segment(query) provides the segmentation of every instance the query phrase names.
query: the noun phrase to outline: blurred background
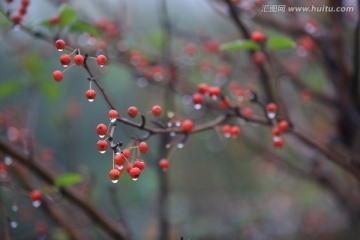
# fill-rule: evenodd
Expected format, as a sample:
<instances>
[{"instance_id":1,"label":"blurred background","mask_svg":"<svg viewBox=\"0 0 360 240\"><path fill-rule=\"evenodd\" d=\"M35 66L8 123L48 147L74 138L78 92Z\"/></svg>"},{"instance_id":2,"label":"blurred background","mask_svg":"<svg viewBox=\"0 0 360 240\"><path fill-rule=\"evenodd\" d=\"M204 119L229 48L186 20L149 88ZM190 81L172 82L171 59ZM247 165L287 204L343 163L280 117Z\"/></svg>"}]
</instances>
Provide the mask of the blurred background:
<instances>
[{"instance_id":1,"label":"blurred background","mask_svg":"<svg viewBox=\"0 0 360 240\"><path fill-rule=\"evenodd\" d=\"M346 211L329 190L314 180L289 168L288 164L301 167L307 173L311 173L311 167L318 160L326 162L319 152L303 145L290 136L284 136L285 146L281 149L273 149L271 128L233 118L228 124L241 126L241 134L236 138L225 138L219 128L191 135L183 148L177 148L177 139L172 150L166 149L159 135L149 138L149 152L142 157L147 166L138 181L134 182L124 173L117 184L110 183L108 173L112 166L112 155L110 151L102 155L96 149L97 135L94 128L100 123L107 123L108 106L100 94L91 104L84 96L89 84L87 72L83 68L74 67L66 71L62 83L52 80L52 71L63 68L59 61L60 54L50 42L33 33L39 32L49 39L64 38L69 45L93 56L102 52L109 57L109 64L103 69L97 67L95 61L88 62L96 77L122 116L126 117L127 107L136 106L147 118L150 127L153 117L147 113L153 105L159 105L174 113L177 120L192 119L197 125L215 118L220 110L204 106L196 111L192 102L192 95L200 82L225 88L236 82L243 88L254 88L262 99L263 93L258 81L258 72L245 51L221 52L207 50L206 43L220 44L233 41L241 37L228 16L227 7L223 1L203 0L167 0L165 14L162 0L53 1L39 0L31 1L22 23L30 33L11 23L6 16L7 10L11 13L21 5L19 0L9 4L1 1L0 32L0 105L1 121L0 134L26 152L31 144L38 162L56 174L69 173L80 174L82 181L71 187L83 194L113 221L124 219L133 239L158 239L159 209L164 208L170 231L169 239L316 239L356 239ZM4 184L0 187L2 214L0 225L0 237L9 228L11 239L70 239L62 227L41 210L33 207L16 174L11 173L11 186ZM295 125L311 133L314 138L336 142L336 112L314 100L308 91L296 89L286 77L274 75L281 80L281 87ZM331 95L335 92L314 53L299 43L295 48L283 50L276 53L279 61L296 72L311 89ZM170 57L177 70L177 81L174 92L159 79L149 79L139 74L123 56L136 51L152 66L158 66L164 59L164 46L170 46ZM55 204L61 207L71 223L89 239L108 239L107 235L82 213L35 176L30 174L30 178L39 189L44 189ZM281 4L281 1L263 1L241 0L237 6L244 13L240 16L250 29L263 31L267 36L282 35L278 29L259 22L257 16L273 17L285 23L289 13L260 13L263 4ZM70 27L48 26L47 22L59 13L59 8L63 3L76 10L76 19L93 27L87 31L72 31ZM328 12L299 14L302 22L321 34L329 28ZM161 176L158 165L159 158L170 158L170 169L166 172L169 189L165 206L158 206ZM354 11L343 14L346 27L343 31L344 36L351 35L357 18L356 1L343 1L345 5L355 7ZM144 132L119 123L115 135L116 140L127 144L133 135L140 135ZM246 103L258 116L263 113L258 106ZM163 27L164 15L171 26L171 35ZM1 153L2 161L11 168L7 154ZM196 55L189 54L189 43L196 48ZM222 74L221 66L230 68L230 74ZM320 6L328 1L312 1ZM31 139L30 143L24 142L24 135ZM111 27L102 29L101 22ZM297 43L301 36L291 39ZM330 169L336 168L331 164L327 164ZM281 164L284 158L287 164Z\"/></svg>"}]
</instances>

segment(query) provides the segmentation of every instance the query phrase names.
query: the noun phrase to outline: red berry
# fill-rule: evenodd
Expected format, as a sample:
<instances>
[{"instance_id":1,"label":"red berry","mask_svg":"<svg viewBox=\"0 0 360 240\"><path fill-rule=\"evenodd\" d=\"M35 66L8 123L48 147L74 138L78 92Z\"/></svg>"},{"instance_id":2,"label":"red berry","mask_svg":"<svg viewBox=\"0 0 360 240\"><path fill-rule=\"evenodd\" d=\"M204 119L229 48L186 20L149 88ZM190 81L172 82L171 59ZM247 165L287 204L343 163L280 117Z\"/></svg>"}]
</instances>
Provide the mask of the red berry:
<instances>
[{"instance_id":1,"label":"red berry","mask_svg":"<svg viewBox=\"0 0 360 240\"><path fill-rule=\"evenodd\" d=\"M29 0L21 0L21 5L26 7L27 6L29 5Z\"/></svg>"},{"instance_id":2,"label":"red berry","mask_svg":"<svg viewBox=\"0 0 360 240\"><path fill-rule=\"evenodd\" d=\"M266 107L267 111L267 112L274 113L277 111L277 105L274 103L269 103L269 105L268 103Z\"/></svg>"},{"instance_id":3,"label":"red berry","mask_svg":"<svg viewBox=\"0 0 360 240\"><path fill-rule=\"evenodd\" d=\"M96 59L99 66L101 67L105 65L106 65L107 61L107 57L103 55L101 55L97 56L97 59Z\"/></svg>"},{"instance_id":4,"label":"red berry","mask_svg":"<svg viewBox=\"0 0 360 240\"><path fill-rule=\"evenodd\" d=\"M252 109L247 107L248 108L244 108L242 111L242 115L244 115L246 117L252 117L253 113L253 110Z\"/></svg>"},{"instance_id":5,"label":"red berry","mask_svg":"<svg viewBox=\"0 0 360 240\"><path fill-rule=\"evenodd\" d=\"M221 89L218 87L210 87L208 91L209 91L210 96L219 96L221 93Z\"/></svg>"},{"instance_id":6,"label":"red berry","mask_svg":"<svg viewBox=\"0 0 360 240\"><path fill-rule=\"evenodd\" d=\"M238 136L240 132L240 128L238 126L234 126L232 127L230 133L231 131L231 136L233 137L237 137Z\"/></svg>"},{"instance_id":7,"label":"red berry","mask_svg":"<svg viewBox=\"0 0 360 240\"><path fill-rule=\"evenodd\" d=\"M281 135L281 131L280 128L276 127L274 127L272 131L272 135L275 136L280 136Z\"/></svg>"},{"instance_id":8,"label":"red berry","mask_svg":"<svg viewBox=\"0 0 360 240\"><path fill-rule=\"evenodd\" d=\"M142 153L146 153L148 149L148 146L146 142L141 142L139 145L139 151Z\"/></svg>"},{"instance_id":9,"label":"red berry","mask_svg":"<svg viewBox=\"0 0 360 240\"><path fill-rule=\"evenodd\" d=\"M154 106L153 106L151 110L152 114L156 117L160 116L162 112L162 108L160 106L156 105Z\"/></svg>"},{"instance_id":10,"label":"red berry","mask_svg":"<svg viewBox=\"0 0 360 240\"><path fill-rule=\"evenodd\" d=\"M112 171L111 169L109 173L110 181L111 179L114 183L117 182L118 178L119 179L121 172L117 169L112 169Z\"/></svg>"},{"instance_id":11,"label":"red berry","mask_svg":"<svg viewBox=\"0 0 360 240\"><path fill-rule=\"evenodd\" d=\"M118 112L115 110L111 110L108 112L108 116L111 120L114 119L116 120L119 116Z\"/></svg>"},{"instance_id":12,"label":"red berry","mask_svg":"<svg viewBox=\"0 0 360 240\"><path fill-rule=\"evenodd\" d=\"M138 169L143 170L146 166L145 162L140 160L136 160L133 165L135 167L140 168Z\"/></svg>"},{"instance_id":13,"label":"red berry","mask_svg":"<svg viewBox=\"0 0 360 240\"><path fill-rule=\"evenodd\" d=\"M129 107L127 111L128 115L130 118L134 118L136 117L138 113L138 109L136 107L132 106L130 107Z\"/></svg>"},{"instance_id":14,"label":"red berry","mask_svg":"<svg viewBox=\"0 0 360 240\"><path fill-rule=\"evenodd\" d=\"M60 51L62 51L66 46L65 41L61 39L60 39L56 41L55 44L56 48Z\"/></svg>"},{"instance_id":15,"label":"red berry","mask_svg":"<svg viewBox=\"0 0 360 240\"><path fill-rule=\"evenodd\" d=\"M280 129L280 130L284 132L287 131L289 126L287 121L283 120L281 121L280 121L278 126Z\"/></svg>"},{"instance_id":16,"label":"red berry","mask_svg":"<svg viewBox=\"0 0 360 240\"><path fill-rule=\"evenodd\" d=\"M115 164L119 165L120 166L124 164L125 164L126 160L125 156L123 155L125 154L120 153L118 155L117 153L114 157L114 160Z\"/></svg>"},{"instance_id":17,"label":"red berry","mask_svg":"<svg viewBox=\"0 0 360 240\"><path fill-rule=\"evenodd\" d=\"M164 170L165 171L168 169L169 165L169 161L166 159L161 159L159 162L159 164L160 168Z\"/></svg>"},{"instance_id":18,"label":"red berry","mask_svg":"<svg viewBox=\"0 0 360 240\"><path fill-rule=\"evenodd\" d=\"M66 67L70 64L71 60L70 56L68 54L64 54L60 56L60 61L63 66Z\"/></svg>"},{"instance_id":19,"label":"red berry","mask_svg":"<svg viewBox=\"0 0 360 240\"><path fill-rule=\"evenodd\" d=\"M37 201L41 200L42 194L40 190L34 190L32 191L31 191L30 195L30 199L33 201Z\"/></svg>"},{"instance_id":20,"label":"red berry","mask_svg":"<svg viewBox=\"0 0 360 240\"><path fill-rule=\"evenodd\" d=\"M63 73L59 70L57 70L53 72L53 77L55 81L60 82L63 78Z\"/></svg>"},{"instance_id":21,"label":"red berry","mask_svg":"<svg viewBox=\"0 0 360 240\"><path fill-rule=\"evenodd\" d=\"M102 124L100 124L96 127L96 131L99 136L103 136L106 135L107 131L107 127L106 125L101 123Z\"/></svg>"},{"instance_id":22,"label":"red berry","mask_svg":"<svg viewBox=\"0 0 360 240\"><path fill-rule=\"evenodd\" d=\"M202 104L203 102L203 96L201 94L197 93L196 92L193 96L193 103L196 104Z\"/></svg>"},{"instance_id":23,"label":"red berry","mask_svg":"<svg viewBox=\"0 0 360 240\"><path fill-rule=\"evenodd\" d=\"M50 23L53 25L57 25L59 23L60 19L61 18L57 15L50 18Z\"/></svg>"},{"instance_id":24,"label":"red berry","mask_svg":"<svg viewBox=\"0 0 360 240\"><path fill-rule=\"evenodd\" d=\"M86 94L85 94L89 102L93 102L96 96L96 92L94 90L90 89L86 91Z\"/></svg>"},{"instance_id":25,"label":"red berry","mask_svg":"<svg viewBox=\"0 0 360 240\"><path fill-rule=\"evenodd\" d=\"M208 92L209 88L207 84L203 83L202 83L198 85L198 91L200 94L204 94Z\"/></svg>"},{"instance_id":26,"label":"red berry","mask_svg":"<svg viewBox=\"0 0 360 240\"><path fill-rule=\"evenodd\" d=\"M137 167L132 167L129 172L129 174L133 180L137 180L139 177L141 173L141 170Z\"/></svg>"},{"instance_id":27,"label":"red berry","mask_svg":"<svg viewBox=\"0 0 360 240\"><path fill-rule=\"evenodd\" d=\"M74 63L79 66L83 64L84 62L84 57L82 55L78 54L79 55L74 56Z\"/></svg>"},{"instance_id":28,"label":"red berry","mask_svg":"<svg viewBox=\"0 0 360 240\"><path fill-rule=\"evenodd\" d=\"M197 49L195 45L193 44L188 44L185 48L185 53L186 51L187 55L192 57L193 56L197 53Z\"/></svg>"},{"instance_id":29,"label":"red berry","mask_svg":"<svg viewBox=\"0 0 360 240\"><path fill-rule=\"evenodd\" d=\"M108 145L108 144L106 140L99 140L97 143L97 148L100 152L101 153L105 153L106 149L107 151Z\"/></svg>"},{"instance_id":30,"label":"red berry","mask_svg":"<svg viewBox=\"0 0 360 240\"><path fill-rule=\"evenodd\" d=\"M261 52L256 52L252 55L252 59L255 64L259 65L263 64L265 59L265 55Z\"/></svg>"},{"instance_id":31,"label":"red berry","mask_svg":"<svg viewBox=\"0 0 360 240\"><path fill-rule=\"evenodd\" d=\"M194 126L193 122L190 120L185 120L182 124L182 128L185 133L187 133L191 132Z\"/></svg>"},{"instance_id":32,"label":"red berry","mask_svg":"<svg viewBox=\"0 0 360 240\"><path fill-rule=\"evenodd\" d=\"M133 166L132 164L129 164L126 166L126 170L129 174L130 170L134 167Z\"/></svg>"},{"instance_id":33,"label":"red berry","mask_svg":"<svg viewBox=\"0 0 360 240\"><path fill-rule=\"evenodd\" d=\"M281 138L274 140L273 141L273 146L276 148L281 148L283 146L283 142Z\"/></svg>"},{"instance_id":34,"label":"red berry","mask_svg":"<svg viewBox=\"0 0 360 240\"><path fill-rule=\"evenodd\" d=\"M256 31L251 34L251 39L256 42L260 43L264 41L265 39L265 37L263 33L259 31Z\"/></svg>"},{"instance_id":35,"label":"red berry","mask_svg":"<svg viewBox=\"0 0 360 240\"><path fill-rule=\"evenodd\" d=\"M228 125L224 125L222 129L223 133L226 135L230 135L231 133L231 126L227 124Z\"/></svg>"},{"instance_id":36,"label":"red berry","mask_svg":"<svg viewBox=\"0 0 360 240\"><path fill-rule=\"evenodd\" d=\"M27 12L27 6L21 6L21 7L18 12L20 16L21 14L22 16L26 14Z\"/></svg>"},{"instance_id":37,"label":"red berry","mask_svg":"<svg viewBox=\"0 0 360 240\"><path fill-rule=\"evenodd\" d=\"M122 152L123 155L127 158L129 158L131 155L130 150L126 149L125 148Z\"/></svg>"},{"instance_id":38,"label":"red berry","mask_svg":"<svg viewBox=\"0 0 360 240\"><path fill-rule=\"evenodd\" d=\"M13 23L16 24L20 24L22 20L22 16L20 15L15 15L12 19Z\"/></svg>"},{"instance_id":39,"label":"red berry","mask_svg":"<svg viewBox=\"0 0 360 240\"><path fill-rule=\"evenodd\" d=\"M229 107L230 105L230 101L229 96L228 98L227 96L223 98L220 102L220 107L225 108Z\"/></svg>"},{"instance_id":40,"label":"red berry","mask_svg":"<svg viewBox=\"0 0 360 240\"><path fill-rule=\"evenodd\" d=\"M7 3L9 3L13 2L13 0L6 0Z\"/></svg>"}]
</instances>

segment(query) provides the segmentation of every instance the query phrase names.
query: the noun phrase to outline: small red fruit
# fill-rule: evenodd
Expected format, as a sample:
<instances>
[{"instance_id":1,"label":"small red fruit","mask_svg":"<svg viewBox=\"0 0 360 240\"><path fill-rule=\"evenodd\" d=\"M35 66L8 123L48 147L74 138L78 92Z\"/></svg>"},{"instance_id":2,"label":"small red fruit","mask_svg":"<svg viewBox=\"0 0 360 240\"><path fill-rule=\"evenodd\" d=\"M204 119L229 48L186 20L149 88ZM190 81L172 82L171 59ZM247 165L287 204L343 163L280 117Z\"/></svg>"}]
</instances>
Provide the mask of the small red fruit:
<instances>
[{"instance_id":1,"label":"small red fruit","mask_svg":"<svg viewBox=\"0 0 360 240\"><path fill-rule=\"evenodd\" d=\"M50 23L53 25L57 25L59 23L60 19L61 18L57 15L50 18Z\"/></svg>"},{"instance_id":2,"label":"small red fruit","mask_svg":"<svg viewBox=\"0 0 360 240\"><path fill-rule=\"evenodd\" d=\"M203 96L201 94L197 93L196 92L193 96L193 103L196 104L202 104L203 102Z\"/></svg>"},{"instance_id":3,"label":"small red fruit","mask_svg":"<svg viewBox=\"0 0 360 240\"><path fill-rule=\"evenodd\" d=\"M34 190L32 191L31 191L30 195L30 199L33 201L37 201L41 200L42 194L40 190Z\"/></svg>"},{"instance_id":4,"label":"small red fruit","mask_svg":"<svg viewBox=\"0 0 360 240\"><path fill-rule=\"evenodd\" d=\"M21 5L27 7L29 4L29 0L21 0Z\"/></svg>"},{"instance_id":5,"label":"small red fruit","mask_svg":"<svg viewBox=\"0 0 360 240\"><path fill-rule=\"evenodd\" d=\"M222 129L223 132L226 136L230 136L231 134L231 126L227 124L228 125L224 125Z\"/></svg>"},{"instance_id":6,"label":"small red fruit","mask_svg":"<svg viewBox=\"0 0 360 240\"><path fill-rule=\"evenodd\" d=\"M136 167L140 169L141 170L143 170L146 166L145 162L140 160L136 160L133 165L133 167Z\"/></svg>"},{"instance_id":7,"label":"small red fruit","mask_svg":"<svg viewBox=\"0 0 360 240\"><path fill-rule=\"evenodd\" d=\"M106 65L107 61L107 57L103 55L101 55L97 56L97 59L96 59L99 66L101 67L105 65Z\"/></svg>"},{"instance_id":8,"label":"small red fruit","mask_svg":"<svg viewBox=\"0 0 360 240\"><path fill-rule=\"evenodd\" d=\"M107 131L107 127L106 125L101 123L102 124L100 124L96 127L96 131L99 136L103 136L106 135Z\"/></svg>"},{"instance_id":9,"label":"small red fruit","mask_svg":"<svg viewBox=\"0 0 360 240\"><path fill-rule=\"evenodd\" d=\"M152 114L156 117L160 116L162 112L162 108L160 106L156 105L154 106L153 106L151 110Z\"/></svg>"},{"instance_id":10,"label":"small red fruit","mask_svg":"<svg viewBox=\"0 0 360 240\"><path fill-rule=\"evenodd\" d=\"M132 164L129 164L126 166L126 170L129 174L130 170L134 167L133 166Z\"/></svg>"},{"instance_id":11,"label":"small red fruit","mask_svg":"<svg viewBox=\"0 0 360 240\"><path fill-rule=\"evenodd\" d=\"M141 170L137 167L132 167L129 172L129 174L133 180L137 180L139 177L141 173Z\"/></svg>"},{"instance_id":12,"label":"small red fruit","mask_svg":"<svg viewBox=\"0 0 360 240\"><path fill-rule=\"evenodd\" d=\"M289 126L287 121L283 120L281 121L280 121L278 126L280 129L280 130L284 132L287 131Z\"/></svg>"},{"instance_id":13,"label":"small red fruit","mask_svg":"<svg viewBox=\"0 0 360 240\"><path fill-rule=\"evenodd\" d=\"M272 131L272 135L275 136L280 136L281 135L281 131L280 128L276 127L274 127Z\"/></svg>"},{"instance_id":14,"label":"small red fruit","mask_svg":"<svg viewBox=\"0 0 360 240\"><path fill-rule=\"evenodd\" d=\"M162 159L159 161L159 165L162 170L165 171L168 169L169 165L169 161L166 159Z\"/></svg>"},{"instance_id":15,"label":"small red fruit","mask_svg":"<svg viewBox=\"0 0 360 240\"><path fill-rule=\"evenodd\" d=\"M79 66L82 65L83 65L84 61L84 57L82 55L78 54L79 55L74 56L74 63Z\"/></svg>"},{"instance_id":16,"label":"small red fruit","mask_svg":"<svg viewBox=\"0 0 360 240\"><path fill-rule=\"evenodd\" d=\"M265 37L263 33L259 31L254 31L251 35L251 39L255 42L261 43L262 42L265 40Z\"/></svg>"},{"instance_id":17,"label":"small red fruit","mask_svg":"<svg viewBox=\"0 0 360 240\"><path fill-rule=\"evenodd\" d=\"M125 148L122 152L123 155L127 158L129 158L131 155L130 150L126 149Z\"/></svg>"},{"instance_id":18,"label":"small red fruit","mask_svg":"<svg viewBox=\"0 0 360 240\"><path fill-rule=\"evenodd\" d=\"M274 113L277 111L277 105L274 103L269 103L269 105L268 103L266 107L267 111L267 112Z\"/></svg>"},{"instance_id":19,"label":"small red fruit","mask_svg":"<svg viewBox=\"0 0 360 240\"><path fill-rule=\"evenodd\" d=\"M242 115L244 115L246 117L252 117L253 113L253 110L252 109L247 107L248 108L244 108L242 111Z\"/></svg>"},{"instance_id":20,"label":"small red fruit","mask_svg":"<svg viewBox=\"0 0 360 240\"><path fill-rule=\"evenodd\" d=\"M139 151L142 153L146 153L148 149L148 146L146 142L141 142L139 145Z\"/></svg>"},{"instance_id":21,"label":"small red fruit","mask_svg":"<svg viewBox=\"0 0 360 240\"><path fill-rule=\"evenodd\" d=\"M212 96L219 96L221 93L221 89L218 87L210 87L208 91L209 91L209 95Z\"/></svg>"},{"instance_id":22,"label":"small red fruit","mask_svg":"<svg viewBox=\"0 0 360 240\"><path fill-rule=\"evenodd\" d=\"M208 85L204 83L200 83L198 86L198 92L201 94L205 94L207 93L209 89Z\"/></svg>"},{"instance_id":23,"label":"small red fruit","mask_svg":"<svg viewBox=\"0 0 360 240\"><path fill-rule=\"evenodd\" d=\"M60 82L63 78L63 73L59 70L57 70L53 72L53 77L55 81Z\"/></svg>"},{"instance_id":24,"label":"small red fruit","mask_svg":"<svg viewBox=\"0 0 360 240\"><path fill-rule=\"evenodd\" d=\"M115 110L110 110L108 113L108 117L111 119L115 119L119 117L119 115L117 111Z\"/></svg>"},{"instance_id":25,"label":"small red fruit","mask_svg":"<svg viewBox=\"0 0 360 240\"><path fill-rule=\"evenodd\" d=\"M114 169L110 170L109 174L110 180L112 180L114 183L117 182L120 176L121 172L117 169Z\"/></svg>"},{"instance_id":26,"label":"small red fruit","mask_svg":"<svg viewBox=\"0 0 360 240\"><path fill-rule=\"evenodd\" d=\"M192 56L196 55L197 51L197 49L195 45L193 44L188 44L185 48L185 52L186 52L188 56L192 57Z\"/></svg>"},{"instance_id":27,"label":"small red fruit","mask_svg":"<svg viewBox=\"0 0 360 240\"><path fill-rule=\"evenodd\" d=\"M262 65L263 64L265 59L265 55L261 52L255 52L254 54L253 52L252 58L253 62L258 65Z\"/></svg>"},{"instance_id":28,"label":"small red fruit","mask_svg":"<svg viewBox=\"0 0 360 240\"><path fill-rule=\"evenodd\" d=\"M123 155L125 154L119 153L121 154L117 154L114 156L114 160L115 164L119 165L120 166L124 164L125 164L126 160L125 156Z\"/></svg>"},{"instance_id":29,"label":"small red fruit","mask_svg":"<svg viewBox=\"0 0 360 240\"><path fill-rule=\"evenodd\" d=\"M237 137L238 136L240 132L240 128L238 126L234 126L232 127L230 133L231 131L231 136L233 137Z\"/></svg>"},{"instance_id":30,"label":"small red fruit","mask_svg":"<svg viewBox=\"0 0 360 240\"><path fill-rule=\"evenodd\" d=\"M60 60L61 64L65 67L69 66L69 65L71 61L71 59L69 55L68 54L64 54L60 56Z\"/></svg>"},{"instance_id":31,"label":"small red fruit","mask_svg":"<svg viewBox=\"0 0 360 240\"><path fill-rule=\"evenodd\" d=\"M283 142L281 138L274 140L273 141L273 146L276 148L281 148L283 146Z\"/></svg>"},{"instance_id":32,"label":"small red fruit","mask_svg":"<svg viewBox=\"0 0 360 240\"><path fill-rule=\"evenodd\" d=\"M13 23L16 24L20 24L22 20L22 16L20 15L15 15L12 19Z\"/></svg>"},{"instance_id":33,"label":"small red fruit","mask_svg":"<svg viewBox=\"0 0 360 240\"><path fill-rule=\"evenodd\" d=\"M86 94L85 94L89 102L93 102L96 97L96 92L94 90L90 89L86 91Z\"/></svg>"},{"instance_id":34,"label":"small red fruit","mask_svg":"<svg viewBox=\"0 0 360 240\"><path fill-rule=\"evenodd\" d=\"M107 151L108 145L108 144L106 140L99 140L97 143L97 148L100 152L101 153L105 153L106 149Z\"/></svg>"},{"instance_id":35,"label":"small red fruit","mask_svg":"<svg viewBox=\"0 0 360 240\"><path fill-rule=\"evenodd\" d=\"M60 39L56 41L55 44L56 48L60 51L62 51L66 46L65 41L61 39Z\"/></svg>"},{"instance_id":36,"label":"small red fruit","mask_svg":"<svg viewBox=\"0 0 360 240\"><path fill-rule=\"evenodd\" d=\"M194 126L193 122L190 120L185 120L182 124L182 128L185 133L187 133L191 132Z\"/></svg>"},{"instance_id":37,"label":"small red fruit","mask_svg":"<svg viewBox=\"0 0 360 240\"><path fill-rule=\"evenodd\" d=\"M138 109L136 107L132 106L130 107L129 107L127 112L129 117L131 118L135 118L136 117L138 113Z\"/></svg>"}]
</instances>

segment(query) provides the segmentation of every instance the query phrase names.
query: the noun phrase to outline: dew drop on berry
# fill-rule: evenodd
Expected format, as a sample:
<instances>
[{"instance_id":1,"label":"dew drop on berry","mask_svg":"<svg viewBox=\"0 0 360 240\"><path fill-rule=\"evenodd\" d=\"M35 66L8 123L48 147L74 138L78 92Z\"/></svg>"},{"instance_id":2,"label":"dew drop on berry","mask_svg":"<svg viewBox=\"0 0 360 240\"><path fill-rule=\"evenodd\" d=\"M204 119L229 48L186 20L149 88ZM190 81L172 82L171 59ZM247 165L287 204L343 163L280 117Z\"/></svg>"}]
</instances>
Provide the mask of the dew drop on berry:
<instances>
[{"instance_id":1,"label":"dew drop on berry","mask_svg":"<svg viewBox=\"0 0 360 240\"><path fill-rule=\"evenodd\" d=\"M269 119L274 119L276 115L276 113L274 112L269 112L268 111L267 116Z\"/></svg>"},{"instance_id":2,"label":"dew drop on berry","mask_svg":"<svg viewBox=\"0 0 360 240\"><path fill-rule=\"evenodd\" d=\"M37 208L41 205L41 201L39 200L34 200L36 201L32 201L32 203L33 207Z\"/></svg>"},{"instance_id":3,"label":"dew drop on berry","mask_svg":"<svg viewBox=\"0 0 360 240\"><path fill-rule=\"evenodd\" d=\"M116 118L110 118L110 122L113 123L116 121Z\"/></svg>"},{"instance_id":4,"label":"dew drop on berry","mask_svg":"<svg viewBox=\"0 0 360 240\"><path fill-rule=\"evenodd\" d=\"M281 140L281 137L279 136L273 136L273 141L275 141L276 142Z\"/></svg>"},{"instance_id":5,"label":"dew drop on berry","mask_svg":"<svg viewBox=\"0 0 360 240\"><path fill-rule=\"evenodd\" d=\"M165 145L165 148L169 149L171 146L171 144L169 143Z\"/></svg>"},{"instance_id":6,"label":"dew drop on berry","mask_svg":"<svg viewBox=\"0 0 360 240\"><path fill-rule=\"evenodd\" d=\"M133 181L137 181L139 179L137 178L132 178Z\"/></svg>"},{"instance_id":7,"label":"dew drop on berry","mask_svg":"<svg viewBox=\"0 0 360 240\"><path fill-rule=\"evenodd\" d=\"M171 128L173 126L172 122L168 122L167 125L168 128Z\"/></svg>"},{"instance_id":8,"label":"dew drop on berry","mask_svg":"<svg viewBox=\"0 0 360 240\"><path fill-rule=\"evenodd\" d=\"M103 65L99 65L100 68L103 68L105 66Z\"/></svg>"},{"instance_id":9,"label":"dew drop on berry","mask_svg":"<svg viewBox=\"0 0 360 240\"><path fill-rule=\"evenodd\" d=\"M179 121L178 120L175 124L176 127L180 127L181 126L181 122Z\"/></svg>"},{"instance_id":10,"label":"dew drop on berry","mask_svg":"<svg viewBox=\"0 0 360 240\"><path fill-rule=\"evenodd\" d=\"M10 166L12 163L12 158L10 156L6 156L5 155L4 160L5 165Z\"/></svg>"},{"instance_id":11,"label":"dew drop on berry","mask_svg":"<svg viewBox=\"0 0 360 240\"><path fill-rule=\"evenodd\" d=\"M18 210L18 206L15 204L13 204L11 208L13 212L17 212Z\"/></svg>"},{"instance_id":12,"label":"dew drop on berry","mask_svg":"<svg viewBox=\"0 0 360 240\"><path fill-rule=\"evenodd\" d=\"M175 132L171 132L169 133L170 137L175 137L176 135L176 133Z\"/></svg>"},{"instance_id":13,"label":"dew drop on berry","mask_svg":"<svg viewBox=\"0 0 360 240\"><path fill-rule=\"evenodd\" d=\"M231 136L231 134L229 133L225 133L224 136L226 138L230 138Z\"/></svg>"},{"instance_id":14,"label":"dew drop on berry","mask_svg":"<svg viewBox=\"0 0 360 240\"><path fill-rule=\"evenodd\" d=\"M195 104L194 107L196 110L200 110L202 107L202 105L200 104Z\"/></svg>"},{"instance_id":15,"label":"dew drop on berry","mask_svg":"<svg viewBox=\"0 0 360 240\"><path fill-rule=\"evenodd\" d=\"M88 99L88 102L93 102L95 100L93 99Z\"/></svg>"},{"instance_id":16,"label":"dew drop on berry","mask_svg":"<svg viewBox=\"0 0 360 240\"><path fill-rule=\"evenodd\" d=\"M105 150L103 151L98 151L102 154L103 154L107 151Z\"/></svg>"},{"instance_id":17,"label":"dew drop on berry","mask_svg":"<svg viewBox=\"0 0 360 240\"><path fill-rule=\"evenodd\" d=\"M16 221L12 220L10 222L10 226L15 229L16 228L18 227L18 223Z\"/></svg>"},{"instance_id":18,"label":"dew drop on berry","mask_svg":"<svg viewBox=\"0 0 360 240\"><path fill-rule=\"evenodd\" d=\"M178 149L180 149L184 148L184 144L182 143L178 143L177 146Z\"/></svg>"},{"instance_id":19,"label":"dew drop on berry","mask_svg":"<svg viewBox=\"0 0 360 240\"><path fill-rule=\"evenodd\" d=\"M117 180L111 180L112 183L117 183L119 181Z\"/></svg>"},{"instance_id":20,"label":"dew drop on berry","mask_svg":"<svg viewBox=\"0 0 360 240\"><path fill-rule=\"evenodd\" d=\"M219 98L215 95L213 95L211 96L212 100L217 100Z\"/></svg>"},{"instance_id":21,"label":"dew drop on berry","mask_svg":"<svg viewBox=\"0 0 360 240\"><path fill-rule=\"evenodd\" d=\"M58 49L59 52L61 52L65 49Z\"/></svg>"},{"instance_id":22,"label":"dew drop on berry","mask_svg":"<svg viewBox=\"0 0 360 240\"><path fill-rule=\"evenodd\" d=\"M104 138L106 136L104 135L99 135L99 138Z\"/></svg>"},{"instance_id":23,"label":"dew drop on berry","mask_svg":"<svg viewBox=\"0 0 360 240\"><path fill-rule=\"evenodd\" d=\"M120 172L124 167L123 165L117 165L116 169L117 168Z\"/></svg>"},{"instance_id":24,"label":"dew drop on berry","mask_svg":"<svg viewBox=\"0 0 360 240\"><path fill-rule=\"evenodd\" d=\"M70 65L63 64L62 66L66 68L67 67Z\"/></svg>"}]
</instances>

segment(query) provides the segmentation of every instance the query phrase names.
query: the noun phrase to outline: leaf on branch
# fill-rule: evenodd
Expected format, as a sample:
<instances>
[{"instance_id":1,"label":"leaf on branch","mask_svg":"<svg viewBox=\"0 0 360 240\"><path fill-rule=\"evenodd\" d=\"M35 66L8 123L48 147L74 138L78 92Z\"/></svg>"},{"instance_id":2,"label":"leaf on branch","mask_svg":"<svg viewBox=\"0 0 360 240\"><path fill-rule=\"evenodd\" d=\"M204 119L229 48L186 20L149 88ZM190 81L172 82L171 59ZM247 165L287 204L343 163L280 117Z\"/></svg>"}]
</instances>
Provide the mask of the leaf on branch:
<instances>
[{"instance_id":1,"label":"leaf on branch","mask_svg":"<svg viewBox=\"0 0 360 240\"><path fill-rule=\"evenodd\" d=\"M82 181L82 177L80 174L72 173L67 173L69 174L65 174L58 176L55 180L54 185L59 188L60 188L71 185L79 183Z\"/></svg>"},{"instance_id":2,"label":"leaf on branch","mask_svg":"<svg viewBox=\"0 0 360 240\"><path fill-rule=\"evenodd\" d=\"M83 22L78 22L78 21L71 24L70 29L70 31L77 32L86 32L96 37L100 36L100 34L99 30L90 24Z\"/></svg>"},{"instance_id":3,"label":"leaf on branch","mask_svg":"<svg viewBox=\"0 0 360 240\"><path fill-rule=\"evenodd\" d=\"M0 101L9 97L13 95L19 91L23 88L23 85L19 82L15 80L10 80L12 81L7 81L3 83L0 84Z\"/></svg>"},{"instance_id":4,"label":"leaf on branch","mask_svg":"<svg viewBox=\"0 0 360 240\"><path fill-rule=\"evenodd\" d=\"M275 36L268 39L267 44L267 45L270 50L274 50L290 48L294 48L296 45L296 43L291 39L287 37L279 36Z\"/></svg>"},{"instance_id":5,"label":"leaf on branch","mask_svg":"<svg viewBox=\"0 0 360 240\"><path fill-rule=\"evenodd\" d=\"M64 4L60 6L59 11L59 22L60 26L67 26L71 24L76 21L77 14L76 10L65 4Z\"/></svg>"},{"instance_id":6,"label":"leaf on branch","mask_svg":"<svg viewBox=\"0 0 360 240\"><path fill-rule=\"evenodd\" d=\"M251 40L237 40L232 42L226 43L221 45L220 48L222 51L226 51L243 50L259 50L260 48L260 46L256 43Z\"/></svg>"}]
</instances>

